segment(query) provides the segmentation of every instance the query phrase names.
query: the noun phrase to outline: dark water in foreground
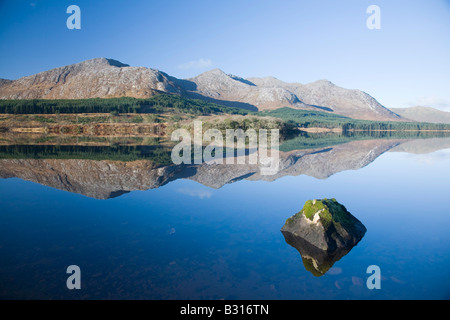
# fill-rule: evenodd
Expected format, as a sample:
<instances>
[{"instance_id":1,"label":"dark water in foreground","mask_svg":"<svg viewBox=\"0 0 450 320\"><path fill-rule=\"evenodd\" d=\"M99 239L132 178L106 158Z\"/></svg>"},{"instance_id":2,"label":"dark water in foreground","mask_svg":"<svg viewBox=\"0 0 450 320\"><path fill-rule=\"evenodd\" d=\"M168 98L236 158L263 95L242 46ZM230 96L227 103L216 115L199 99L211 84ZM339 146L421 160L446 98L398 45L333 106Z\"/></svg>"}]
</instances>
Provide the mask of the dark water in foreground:
<instances>
[{"instance_id":1,"label":"dark water in foreground","mask_svg":"<svg viewBox=\"0 0 450 320\"><path fill-rule=\"evenodd\" d=\"M447 140L443 147L430 150L397 147L383 152L372 162L356 170L355 166L338 170L329 177L320 179L299 173L280 177L272 182L243 180L229 183L218 189L210 188L192 180L178 179L146 191L133 191L111 199L100 200L16 178L0 179L0 299L297 299L450 299L450 293L450 151ZM286 219L301 209L307 199L335 198L365 225L367 232L361 241L323 276L317 277L305 269L298 251L286 243L280 230ZM81 268L81 290L67 290L66 285L66 267L74 264ZM368 265L378 265L381 270L381 290L369 290L366 286ZM316 163L326 167L330 162Z\"/></svg>"}]
</instances>

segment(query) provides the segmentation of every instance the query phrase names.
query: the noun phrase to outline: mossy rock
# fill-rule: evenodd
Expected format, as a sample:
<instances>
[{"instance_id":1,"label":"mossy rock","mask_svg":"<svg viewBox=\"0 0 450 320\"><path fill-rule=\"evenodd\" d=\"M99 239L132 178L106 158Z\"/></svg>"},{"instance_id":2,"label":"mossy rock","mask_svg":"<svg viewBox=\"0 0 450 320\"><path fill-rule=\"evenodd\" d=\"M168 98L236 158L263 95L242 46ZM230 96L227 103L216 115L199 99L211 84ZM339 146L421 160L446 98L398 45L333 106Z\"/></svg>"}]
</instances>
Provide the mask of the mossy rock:
<instances>
[{"instance_id":1,"label":"mossy rock","mask_svg":"<svg viewBox=\"0 0 450 320\"><path fill-rule=\"evenodd\" d=\"M287 243L296 248L301 254L306 269L316 275L323 275L333 264L333 263L349 252L362 238L366 231L366 227L341 204L335 199L325 199L319 200L308 200L300 212L287 219L285 224L281 230Z\"/></svg>"},{"instance_id":2,"label":"mossy rock","mask_svg":"<svg viewBox=\"0 0 450 320\"><path fill-rule=\"evenodd\" d=\"M333 226L344 229L351 232L352 231L358 232L358 230L362 226L361 222L357 219L347 210L345 206L341 204L334 198L330 199L325 198L321 199L307 200L300 212L286 220L286 224L291 225L297 221L302 215L311 221L319 222L326 230Z\"/></svg>"}]
</instances>

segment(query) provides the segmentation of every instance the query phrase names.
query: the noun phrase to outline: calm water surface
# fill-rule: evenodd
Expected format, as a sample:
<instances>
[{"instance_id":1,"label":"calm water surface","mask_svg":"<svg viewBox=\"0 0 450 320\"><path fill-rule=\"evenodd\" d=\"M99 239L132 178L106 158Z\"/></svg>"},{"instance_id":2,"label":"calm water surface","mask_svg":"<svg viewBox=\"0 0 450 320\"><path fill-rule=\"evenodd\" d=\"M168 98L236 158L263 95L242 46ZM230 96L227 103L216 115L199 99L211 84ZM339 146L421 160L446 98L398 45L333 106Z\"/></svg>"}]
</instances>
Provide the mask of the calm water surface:
<instances>
[{"instance_id":1,"label":"calm water surface","mask_svg":"<svg viewBox=\"0 0 450 320\"><path fill-rule=\"evenodd\" d=\"M132 192L107 200L99 200L15 178L0 179L0 299L395 299L450 299L450 148L429 153L386 152L362 169L341 171L326 179L319 179L305 175L282 177L272 182L244 180L228 184L219 189L210 188L192 180L178 179L156 189ZM361 241L323 276L317 277L305 269L299 251L287 244L280 230L286 219L300 210L307 199L335 198L366 226L367 232ZM73 264L81 268L82 290L67 290L66 285L66 267ZM368 265L378 265L381 270L381 290L369 290L366 286Z\"/></svg>"}]
</instances>

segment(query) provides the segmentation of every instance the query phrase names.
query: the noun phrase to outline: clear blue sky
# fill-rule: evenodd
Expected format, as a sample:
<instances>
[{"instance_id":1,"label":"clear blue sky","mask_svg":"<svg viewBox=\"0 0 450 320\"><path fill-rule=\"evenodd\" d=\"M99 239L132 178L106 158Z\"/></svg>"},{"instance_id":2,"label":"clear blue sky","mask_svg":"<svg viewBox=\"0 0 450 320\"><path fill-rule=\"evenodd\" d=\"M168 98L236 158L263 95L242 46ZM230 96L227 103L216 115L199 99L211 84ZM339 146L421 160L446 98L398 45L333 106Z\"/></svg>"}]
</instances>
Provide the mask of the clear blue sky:
<instances>
[{"instance_id":1,"label":"clear blue sky","mask_svg":"<svg viewBox=\"0 0 450 320\"><path fill-rule=\"evenodd\" d=\"M14 79L53 68L97 57L109 57L131 65L155 68L180 78L188 78L215 67L243 77L274 76L284 81L306 83L321 79L327 79L342 87L357 88L369 93L387 107L399 107L417 104L427 104L450 110L450 0L344 0L340 1L328 0L303 1L229 0L225 1L207 0L138 1L48 0L0 0L0 78ZM70 30L66 28L67 8L71 3L81 7L81 30ZM367 6L377 4L381 10L381 30L369 30L366 26Z\"/></svg>"}]
</instances>

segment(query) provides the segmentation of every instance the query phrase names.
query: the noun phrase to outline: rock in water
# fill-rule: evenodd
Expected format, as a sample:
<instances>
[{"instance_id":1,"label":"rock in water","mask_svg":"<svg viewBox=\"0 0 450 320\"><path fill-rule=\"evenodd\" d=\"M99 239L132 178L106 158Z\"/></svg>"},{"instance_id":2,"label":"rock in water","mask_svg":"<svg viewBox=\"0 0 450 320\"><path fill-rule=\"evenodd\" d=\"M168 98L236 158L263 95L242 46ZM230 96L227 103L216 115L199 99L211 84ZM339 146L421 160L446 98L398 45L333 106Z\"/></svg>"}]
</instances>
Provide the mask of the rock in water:
<instances>
[{"instance_id":1,"label":"rock in water","mask_svg":"<svg viewBox=\"0 0 450 320\"><path fill-rule=\"evenodd\" d=\"M297 249L301 255L306 269L317 276L325 274L332 265L350 251L362 238L366 231L365 226L356 218L342 205L334 199L323 199L321 200L308 200L301 211L286 220L285 224L281 230L285 238L286 242Z\"/></svg>"}]
</instances>

